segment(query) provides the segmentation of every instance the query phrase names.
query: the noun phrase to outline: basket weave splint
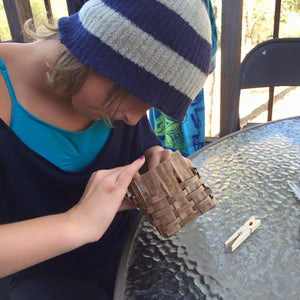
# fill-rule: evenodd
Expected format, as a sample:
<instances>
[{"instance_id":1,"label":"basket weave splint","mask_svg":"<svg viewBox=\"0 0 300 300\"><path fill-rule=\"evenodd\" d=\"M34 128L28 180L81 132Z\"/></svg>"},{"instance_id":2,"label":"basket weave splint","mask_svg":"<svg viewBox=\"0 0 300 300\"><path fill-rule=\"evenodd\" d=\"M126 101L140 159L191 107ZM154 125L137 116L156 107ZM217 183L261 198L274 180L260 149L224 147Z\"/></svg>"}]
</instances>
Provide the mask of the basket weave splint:
<instances>
[{"instance_id":1,"label":"basket weave splint","mask_svg":"<svg viewBox=\"0 0 300 300\"><path fill-rule=\"evenodd\" d=\"M185 160L178 150L170 155L168 159L157 166L154 171L150 171L144 174L140 175L138 179L132 181L129 187L129 198L136 204L143 214L147 216L151 224L156 227L161 235L166 238L171 236L185 226L193 222L198 216L203 214L211 209L217 204L211 193L211 189L205 185L203 179L196 168L187 164Z\"/></svg>"}]
</instances>

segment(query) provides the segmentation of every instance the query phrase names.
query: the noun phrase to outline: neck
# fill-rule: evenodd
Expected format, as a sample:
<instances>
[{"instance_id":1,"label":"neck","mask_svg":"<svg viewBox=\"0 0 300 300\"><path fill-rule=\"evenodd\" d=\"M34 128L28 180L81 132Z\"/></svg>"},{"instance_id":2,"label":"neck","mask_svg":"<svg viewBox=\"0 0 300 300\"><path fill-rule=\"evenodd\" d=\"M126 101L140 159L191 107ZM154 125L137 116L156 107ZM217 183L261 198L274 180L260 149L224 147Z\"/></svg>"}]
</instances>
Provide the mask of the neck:
<instances>
[{"instance_id":1,"label":"neck","mask_svg":"<svg viewBox=\"0 0 300 300\"><path fill-rule=\"evenodd\" d=\"M48 94L52 94L53 92L49 87L47 81L47 73L49 69L48 65L52 65L59 55L65 48L59 41L53 40L46 40L44 41L40 41L33 43L29 44L25 51L29 52L28 53L28 59L27 66L29 71L28 74L28 79L30 83L35 89ZM57 97L57 95L54 96Z\"/></svg>"}]
</instances>

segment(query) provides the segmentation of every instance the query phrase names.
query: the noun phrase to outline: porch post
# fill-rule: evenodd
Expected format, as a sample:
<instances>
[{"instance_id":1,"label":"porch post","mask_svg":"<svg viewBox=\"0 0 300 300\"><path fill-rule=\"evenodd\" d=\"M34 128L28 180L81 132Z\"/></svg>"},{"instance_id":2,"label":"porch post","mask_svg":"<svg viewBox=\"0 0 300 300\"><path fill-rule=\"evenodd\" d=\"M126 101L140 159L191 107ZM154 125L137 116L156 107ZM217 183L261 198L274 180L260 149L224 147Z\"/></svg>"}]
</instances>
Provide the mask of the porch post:
<instances>
[{"instance_id":1,"label":"porch post","mask_svg":"<svg viewBox=\"0 0 300 300\"><path fill-rule=\"evenodd\" d=\"M243 10L243 0L222 0L222 18L221 41L221 71L220 114L220 136L224 136L230 132L230 126L231 122L233 101L235 93L235 88L238 71L240 65L241 53L242 22Z\"/></svg>"}]
</instances>

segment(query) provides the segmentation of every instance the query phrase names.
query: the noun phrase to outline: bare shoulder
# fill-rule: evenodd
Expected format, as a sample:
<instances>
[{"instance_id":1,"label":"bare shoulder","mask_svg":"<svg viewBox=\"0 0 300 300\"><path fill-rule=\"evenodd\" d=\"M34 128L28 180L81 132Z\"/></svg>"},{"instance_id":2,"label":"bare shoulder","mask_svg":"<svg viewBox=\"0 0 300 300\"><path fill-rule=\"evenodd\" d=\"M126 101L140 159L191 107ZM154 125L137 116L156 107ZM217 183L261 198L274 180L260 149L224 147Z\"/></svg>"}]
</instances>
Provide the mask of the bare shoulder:
<instances>
[{"instance_id":1,"label":"bare shoulder","mask_svg":"<svg viewBox=\"0 0 300 300\"><path fill-rule=\"evenodd\" d=\"M25 51L26 47L25 44L15 43L0 43L0 56L4 63L6 67L6 71L10 81L11 81L13 88L18 99L18 94L22 94L22 80L27 77L26 68L26 62L28 59L24 60L24 57L29 58L29 57ZM2 75L0 72L0 118L8 125L10 125L12 108L12 101L10 93L8 89L7 83L4 77L2 71Z\"/></svg>"},{"instance_id":2,"label":"bare shoulder","mask_svg":"<svg viewBox=\"0 0 300 300\"><path fill-rule=\"evenodd\" d=\"M0 118L8 125L10 125L11 114L11 110L12 106L10 96L7 85L2 72L0 74ZM3 47L4 44L0 44L0 56L4 62L5 64L6 50L7 47Z\"/></svg>"}]
</instances>

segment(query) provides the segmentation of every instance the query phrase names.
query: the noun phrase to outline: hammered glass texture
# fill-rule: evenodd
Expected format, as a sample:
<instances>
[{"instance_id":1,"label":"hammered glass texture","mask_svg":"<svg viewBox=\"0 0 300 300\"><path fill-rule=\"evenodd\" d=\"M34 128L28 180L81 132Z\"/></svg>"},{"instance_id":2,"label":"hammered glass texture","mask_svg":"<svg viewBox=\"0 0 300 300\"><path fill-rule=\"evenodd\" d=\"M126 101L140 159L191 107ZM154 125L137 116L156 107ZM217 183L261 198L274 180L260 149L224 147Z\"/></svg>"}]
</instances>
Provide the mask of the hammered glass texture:
<instances>
[{"instance_id":1,"label":"hammered glass texture","mask_svg":"<svg viewBox=\"0 0 300 300\"><path fill-rule=\"evenodd\" d=\"M287 180L294 181L300 188L300 118L271 122L266 125L246 130L239 134L231 136L199 152L192 160L212 189L217 200L217 206L209 212L199 217L197 221L184 228L174 236L165 240L158 233L143 217L138 227L129 253L125 287L125 299L264 299L300 299L300 203L287 184ZM232 253L224 248L225 241L253 215L261 219L261 225L247 240Z\"/></svg>"}]
</instances>

